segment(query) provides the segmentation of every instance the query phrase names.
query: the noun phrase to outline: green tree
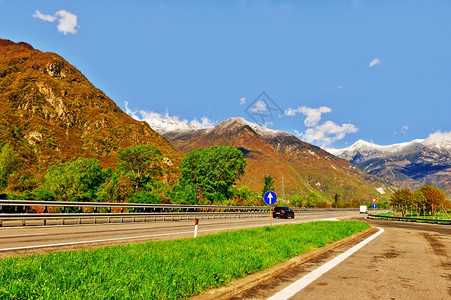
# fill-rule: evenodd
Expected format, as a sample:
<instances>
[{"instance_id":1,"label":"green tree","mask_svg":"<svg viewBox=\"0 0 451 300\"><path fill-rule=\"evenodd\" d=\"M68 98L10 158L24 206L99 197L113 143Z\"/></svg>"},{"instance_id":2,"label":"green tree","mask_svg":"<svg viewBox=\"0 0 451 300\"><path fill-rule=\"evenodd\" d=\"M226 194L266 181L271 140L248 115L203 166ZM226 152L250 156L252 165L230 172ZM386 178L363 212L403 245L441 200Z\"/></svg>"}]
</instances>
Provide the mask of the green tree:
<instances>
[{"instance_id":1,"label":"green tree","mask_svg":"<svg viewBox=\"0 0 451 300\"><path fill-rule=\"evenodd\" d=\"M317 207L318 203L321 201L321 197L318 192L314 191L312 192L311 192L307 198L307 199L304 206L307 207Z\"/></svg>"},{"instance_id":2,"label":"green tree","mask_svg":"<svg viewBox=\"0 0 451 300\"><path fill-rule=\"evenodd\" d=\"M145 203L158 204L162 202L162 198L160 195L147 191L143 190L133 194L128 200L129 203Z\"/></svg>"},{"instance_id":3,"label":"green tree","mask_svg":"<svg viewBox=\"0 0 451 300\"><path fill-rule=\"evenodd\" d=\"M91 200L96 197L97 191L99 187L105 179L105 172L103 172L98 160L96 159L90 159L80 158L74 161L65 163L61 167L54 166L50 167L45 176L42 185L42 189L48 191L56 197L63 200Z\"/></svg>"},{"instance_id":4,"label":"green tree","mask_svg":"<svg viewBox=\"0 0 451 300\"><path fill-rule=\"evenodd\" d=\"M175 184L170 192L170 196L171 202L179 204L197 204L198 202L197 198L196 187L193 185L185 185L183 186L179 184Z\"/></svg>"},{"instance_id":5,"label":"green tree","mask_svg":"<svg viewBox=\"0 0 451 300\"><path fill-rule=\"evenodd\" d=\"M8 177L17 170L18 170L20 166L16 151L14 149L10 144L6 143L3 146L0 152L0 190L6 189L7 185Z\"/></svg>"},{"instance_id":6,"label":"green tree","mask_svg":"<svg viewBox=\"0 0 451 300\"><path fill-rule=\"evenodd\" d=\"M270 191L274 191L275 189L275 182L272 176L273 175L269 175L265 174L263 180L264 185L262 191L262 198L263 198L266 192Z\"/></svg>"},{"instance_id":7,"label":"green tree","mask_svg":"<svg viewBox=\"0 0 451 300\"><path fill-rule=\"evenodd\" d=\"M155 179L162 175L162 167L163 157L159 148L152 145L144 144L146 145L136 145L125 148L119 151L119 164L117 168L117 171L131 178L135 183L135 192L137 192L140 186L146 183L151 179Z\"/></svg>"},{"instance_id":8,"label":"green tree","mask_svg":"<svg viewBox=\"0 0 451 300\"><path fill-rule=\"evenodd\" d=\"M334 198L334 202L332 203L332 207L335 208L339 208L340 206L340 196L339 194L335 194Z\"/></svg>"},{"instance_id":9,"label":"green tree","mask_svg":"<svg viewBox=\"0 0 451 300\"><path fill-rule=\"evenodd\" d=\"M220 202L233 197L232 186L245 172L246 161L243 156L242 152L230 146L211 146L213 147L201 148L193 151L187 154L183 159L180 168L182 174L179 180L179 184L184 191L189 186L195 189L198 202L208 204L216 201Z\"/></svg>"}]
</instances>

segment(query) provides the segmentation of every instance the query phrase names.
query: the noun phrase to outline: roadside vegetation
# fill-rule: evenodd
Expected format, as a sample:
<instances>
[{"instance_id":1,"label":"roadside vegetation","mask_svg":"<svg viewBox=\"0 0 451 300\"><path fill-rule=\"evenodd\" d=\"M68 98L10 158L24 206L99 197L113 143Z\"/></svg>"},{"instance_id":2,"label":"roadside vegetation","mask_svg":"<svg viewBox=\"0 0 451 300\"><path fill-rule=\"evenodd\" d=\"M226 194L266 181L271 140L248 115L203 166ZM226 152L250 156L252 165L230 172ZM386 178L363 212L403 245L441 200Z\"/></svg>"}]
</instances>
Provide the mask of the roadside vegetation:
<instances>
[{"instance_id":1,"label":"roadside vegetation","mask_svg":"<svg viewBox=\"0 0 451 300\"><path fill-rule=\"evenodd\" d=\"M227 285L231 281L270 267L278 263L362 231L370 227L366 223L351 221L317 222L248 229L202 236L195 239L186 239L167 241L156 241L120 246L114 246L82 251L56 252L37 256L6 258L0 260L0 299L184 299L201 293L209 289Z\"/></svg>"},{"instance_id":2,"label":"roadside vegetation","mask_svg":"<svg viewBox=\"0 0 451 300\"><path fill-rule=\"evenodd\" d=\"M451 211L451 202L442 190L430 184L425 184L415 191L408 189L401 189L397 191L392 195L390 205L393 210L395 215L399 215L403 217L410 215L413 217L425 217L427 216L434 217L438 214L447 215L447 211Z\"/></svg>"},{"instance_id":3,"label":"roadside vegetation","mask_svg":"<svg viewBox=\"0 0 451 300\"><path fill-rule=\"evenodd\" d=\"M90 201L109 202L185 204L258 206L263 205L262 195L269 190L275 190L274 178L269 174L261 174L262 194L251 190L246 186L237 187L236 183L244 173L247 162L241 151L230 146L215 146L198 149L186 154L178 168L177 179L171 163L156 146L146 144L127 147L118 152L118 160L114 169L102 167L99 160L94 158L79 158L53 165L47 171L43 170L42 180L32 177L19 174L22 162L13 148L7 143L0 147L0 199L18 199L52 201L50 200L69 201ZM338 193L333 199L325 199L318 191L312 191L308 196L294 195L285 202L279 196L279 205L289 205L295 207L346 208L356 208L366 202L358 199L344 201ZM388 202L381 201L382 208Z\"/></svg>"}]
</instances>

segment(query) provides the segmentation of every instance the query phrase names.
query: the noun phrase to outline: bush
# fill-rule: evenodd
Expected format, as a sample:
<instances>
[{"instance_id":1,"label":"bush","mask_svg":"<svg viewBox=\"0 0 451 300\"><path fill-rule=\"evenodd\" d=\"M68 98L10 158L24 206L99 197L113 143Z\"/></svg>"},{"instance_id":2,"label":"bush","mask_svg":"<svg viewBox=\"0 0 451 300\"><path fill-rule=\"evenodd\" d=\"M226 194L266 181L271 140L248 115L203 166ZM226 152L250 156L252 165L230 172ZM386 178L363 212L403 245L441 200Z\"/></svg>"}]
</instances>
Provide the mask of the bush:
<instances>
[{"instance_id":1,"label":"bush","mask_svg":"<svg viewBox=\"0 0 451 300\"><path fill-rule=\"evenodd\" d=\"M25 198L27 198L31 200L48 201L52 201L56 199L55 198L54 194L46 190L40 189L41 190L36 190L32 192L26 193L25 194Z\"/></svg>"},{"instance_id":2,"label":"bush","mask_svg":"<svg viewBox=\"0 0 451 300\"><path fill-rule=\"evenodd\" d=\"M170 193L170 198L172 203L181 204L198 204L197 197L197 195L195 187L191 185L187 185L183 186L177 184L177 185L173 186L172 190Z\"/></svg>"},{"instance_id":3,"label":"bush","mask_svg":"<svg viewBox=\"0 0 451 300\"><path fill-rule=\"evenodd\" d=\"M128 200L129 203L142 203L157 204L161 203L162 199L161 195L156 194L146 191L141 191L132 195Z\"/></svg>"}]
</instances>

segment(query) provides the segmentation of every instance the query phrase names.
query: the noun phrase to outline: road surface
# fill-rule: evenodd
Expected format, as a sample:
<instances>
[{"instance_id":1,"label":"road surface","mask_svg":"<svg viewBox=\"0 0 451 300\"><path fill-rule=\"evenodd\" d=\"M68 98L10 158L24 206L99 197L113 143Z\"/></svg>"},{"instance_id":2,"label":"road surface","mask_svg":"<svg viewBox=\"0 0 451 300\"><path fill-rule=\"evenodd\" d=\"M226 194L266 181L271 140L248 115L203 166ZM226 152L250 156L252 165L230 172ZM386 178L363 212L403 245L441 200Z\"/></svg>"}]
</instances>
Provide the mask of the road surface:
<instances>
[{"instance_id":1,"label":"road surface","mask_svg":"<svg viewBox=\"0 0 451 300\"><path fill-rule=\"evenodd\" d=\"M194 232L194 220L186 221L147 222L104 224L95 224L48 226L4 227L0 227L0 257L15 255L48 253L57 250L83 249L107 245L120 244L150 240L156 240L192 237ZM207 234L222 231L264 226L269 225L269 213L267 218L204 219L199 221L198 235ZM353 211L319 211L320 212L297 213L294 219L273 219L273 224L296 223L335 218L341 219L359 216L359 212Z\"/></svg>"},{"instance_id":2,"label":"road surface","mask_svg":"<svg viewBox=\"0 0 451 300\"><path fill-rule=\"evenodd\" d=\"M384 232L361 249L301 290L288 299L440 299L451 299L451 227L443 225L420 224L379 220L367 220L373 226L383 228ZM287 299L282 292L297 288L294 283L312 272L366 238L366 236L350 244L333 250L302 265L288 270L255 287L243 291L227 299Z\"/></svg>"}]
</instances>

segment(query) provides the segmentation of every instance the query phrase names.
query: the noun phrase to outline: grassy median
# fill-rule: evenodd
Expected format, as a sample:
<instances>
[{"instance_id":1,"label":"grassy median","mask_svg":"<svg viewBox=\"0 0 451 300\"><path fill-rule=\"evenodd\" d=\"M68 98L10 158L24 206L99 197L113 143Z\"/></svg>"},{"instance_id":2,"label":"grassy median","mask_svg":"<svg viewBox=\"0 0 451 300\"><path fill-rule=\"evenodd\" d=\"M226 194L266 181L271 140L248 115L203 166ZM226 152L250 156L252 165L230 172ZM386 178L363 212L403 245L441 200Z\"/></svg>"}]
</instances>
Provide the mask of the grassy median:
<instances>
[{"instance_id":1,"label":"grassy median","mask_svg":"<svg viewBox=\"0 0 451 300\"><path fill-rule=\"evenodd\" d=\"M369 224L352 221L340 221L338 222L316 222L249 229L202 236L195 239L184 239L168 241L157 241L121 246L113 246L95 249L65 252L55 252L50 254L24 257L7 258L0 260L0 299L184 299L202 292L210 288L223 286L234 280L284 261L301 254L323 246L369 228Z\"/></svg>"}]
</instances>

